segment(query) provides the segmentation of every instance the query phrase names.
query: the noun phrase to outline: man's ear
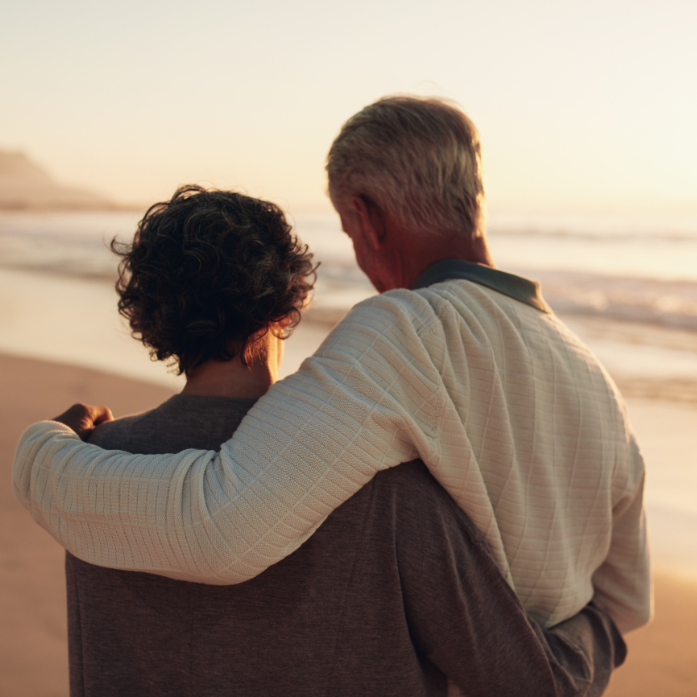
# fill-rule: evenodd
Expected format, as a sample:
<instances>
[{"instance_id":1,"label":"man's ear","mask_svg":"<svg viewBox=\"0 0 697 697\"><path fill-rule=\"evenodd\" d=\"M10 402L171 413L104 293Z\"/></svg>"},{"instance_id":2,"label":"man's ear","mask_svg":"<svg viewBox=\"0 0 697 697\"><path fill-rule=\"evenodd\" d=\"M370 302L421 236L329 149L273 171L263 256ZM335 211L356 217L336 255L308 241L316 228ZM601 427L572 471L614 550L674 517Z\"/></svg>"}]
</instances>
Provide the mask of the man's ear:
<instances>
[{"instance_id":1,"label":"man's ear","mask_svg":"<svg viewBox=\"0 0 697 697\"><path fill-rule=\"evenodd\" d=\"M377 251L380 247L385 235L385 218L380 208L369 200L359 196L352 198L351 202L354 209L357 213L361 222L361 226L367 242L372 250Z\"/></svg>"}]
</instances>

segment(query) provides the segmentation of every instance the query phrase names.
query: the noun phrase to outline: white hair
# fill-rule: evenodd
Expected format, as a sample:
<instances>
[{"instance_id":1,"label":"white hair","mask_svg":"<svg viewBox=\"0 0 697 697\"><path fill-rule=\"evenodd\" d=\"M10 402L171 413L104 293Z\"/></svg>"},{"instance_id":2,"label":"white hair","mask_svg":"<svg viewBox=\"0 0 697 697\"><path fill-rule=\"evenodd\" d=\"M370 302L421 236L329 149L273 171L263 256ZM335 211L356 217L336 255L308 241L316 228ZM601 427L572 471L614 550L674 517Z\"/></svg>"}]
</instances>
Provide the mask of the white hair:
<instances>
[{"instance_id":1,"label":"white hair","mask_svg":"<svg viewBox=\"0 0 697 697\"><path fill-rule=\"evenodd\" d=\"M458 107L441 99L406 96L384 97L357 113L346 122L331 147L327 159L329 193L334 205L359 195L394 216L408 229L414 231L474 235L481 231L481 211L484 193L479 135L475 126Z\"/></svg>"}]
</instances>

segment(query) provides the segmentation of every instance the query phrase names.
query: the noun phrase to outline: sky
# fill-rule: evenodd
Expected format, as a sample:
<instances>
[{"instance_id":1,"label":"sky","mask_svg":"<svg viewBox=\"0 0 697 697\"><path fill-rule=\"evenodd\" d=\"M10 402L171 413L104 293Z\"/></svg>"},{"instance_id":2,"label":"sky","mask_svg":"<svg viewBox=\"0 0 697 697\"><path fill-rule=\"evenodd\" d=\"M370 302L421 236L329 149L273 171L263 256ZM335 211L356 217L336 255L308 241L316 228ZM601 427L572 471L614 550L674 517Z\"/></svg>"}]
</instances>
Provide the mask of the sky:
<instances>
[{"instance_id":1,"label":"sky","mask_svg":"<svg viewBox=\"0 0 697 697\"><path fill-rule=\"evenodd\" d=\"M483 0L379 1L281 0L227 1L93 0L5 0L0 27L0 149L24 151L62 183L88 187L121 202L149 203L170 195L178 184L193 182L239 190L275 201L292 212L329 209L324 170L326 152L345 119L384 94L403 93L444 96L457 101L476 123L482 136L490 208L697 207L697 3L693 0Z\"/></svg>"}]
</instances>

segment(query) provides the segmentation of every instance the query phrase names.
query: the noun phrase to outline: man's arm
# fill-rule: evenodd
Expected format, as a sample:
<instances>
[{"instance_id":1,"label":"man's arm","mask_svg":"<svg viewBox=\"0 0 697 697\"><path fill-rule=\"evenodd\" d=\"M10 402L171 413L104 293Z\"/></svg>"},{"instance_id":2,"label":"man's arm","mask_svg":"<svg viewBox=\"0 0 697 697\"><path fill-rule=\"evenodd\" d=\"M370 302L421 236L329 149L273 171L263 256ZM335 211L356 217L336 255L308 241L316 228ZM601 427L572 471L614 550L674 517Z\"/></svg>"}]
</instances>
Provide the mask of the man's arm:
<instances>
[{"instance_id":1,"label":"man's arm","mask_svg":"<svg viewBox=\"0 0 697 697\"><path fill-rule=\"evenodd\" d=\"M75 555L97 565L153 572L179 579L224 584L250 579L297 548L332 511L370 480L377 471L412 459L418 454L432 463L439 461L440 430L443 396L438 373L419 346L432 314L429 304L410 293L410 303L379 297L353 311L298 373L272 387L247 415L232 439L222 445L221 452L186 451L177 455L147 456L105 451L79 441L70 429L49 421L29 427L20 441L15 458L14 493L38 523Z\"/></svg>"},{"instance_id":2,"label":"man's arm","mask_svg":"<svg viewBox=\"0 0 697 697\"><path fill-rule=\"evenodd\" d=\"M593 697L602 695L608 684L613 670L624 663L627 653L626 645L620 633L607 612L596 603L592 602L577 615L548 630L543 630L538 624L531 620L531 624L548 657L558 695Z\"/></svg>"}]
</instances>

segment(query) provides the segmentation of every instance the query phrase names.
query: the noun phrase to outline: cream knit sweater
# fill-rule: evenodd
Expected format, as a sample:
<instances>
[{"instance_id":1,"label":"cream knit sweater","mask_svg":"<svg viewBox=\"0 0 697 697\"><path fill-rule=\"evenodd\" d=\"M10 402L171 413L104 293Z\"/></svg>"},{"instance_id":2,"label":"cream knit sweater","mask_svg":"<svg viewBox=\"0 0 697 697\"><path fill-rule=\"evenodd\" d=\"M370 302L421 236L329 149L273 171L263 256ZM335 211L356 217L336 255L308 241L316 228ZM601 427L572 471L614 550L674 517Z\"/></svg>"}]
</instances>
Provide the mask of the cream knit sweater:
<instances>
[{"instance_id":1,"label":"cream knit sweater","mask_svg":"<svg viewBox=\"0 0 697 697\"><path fill-rule=\"evenodd\" d=\"M652 608L642 499L644 466L616 388L590 351L554 316L472 281L452 280L417 291L395 290L357 305L297 373L274 385L256 404L220 452L187 451L176 455L146 456L105 451L80 441L68 428L54 422L35 423L22 436L16 453L14 479L16 496L38 522L75 555L96 565L152 572L174 578L218 584L238 583L256 575L300 546L330 512L384 468L420 457L486 536L499 565L528 612L550 626L578 612L593 596L607 608L623 632L646 623Z\"/></svg>"}]
</instances>

